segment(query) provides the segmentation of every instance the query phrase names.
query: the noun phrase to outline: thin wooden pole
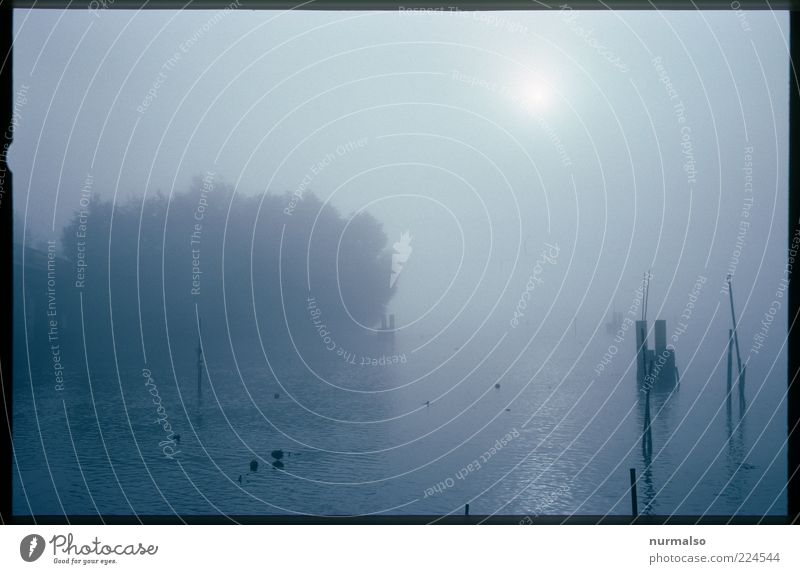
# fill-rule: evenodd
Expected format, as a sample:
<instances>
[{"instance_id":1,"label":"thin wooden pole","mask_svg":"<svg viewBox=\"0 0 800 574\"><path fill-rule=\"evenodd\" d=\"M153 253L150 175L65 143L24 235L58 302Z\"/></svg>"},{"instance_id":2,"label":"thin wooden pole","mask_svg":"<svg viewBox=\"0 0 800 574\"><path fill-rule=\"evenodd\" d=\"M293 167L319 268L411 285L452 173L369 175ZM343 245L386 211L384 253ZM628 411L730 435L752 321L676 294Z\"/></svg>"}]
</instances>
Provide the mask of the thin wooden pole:
<instances>
[{"instance_id":1,"label":"thin wooden pole","mask_svg":"<svg viewBox=\"0 0 800 574\"><path fill-rule=\"evenodd\" d=\"M743 384L742 375L742 369L740 351L738 341L737 325L734 307L731 278L729 274L728 276L729 298L733 324L733 335L737 361L737 365L738 379L741 384Z\"/></svg>"},{"instance_id":2,"label":"thin wooden pole","mask_svg":"<svg viewBox=\"0 0 800 574\"><path fill-rule=\"evenodd\" d=\"M630 473L631 507L632 517L638 517L637 485L636 487L636 473L635 468L630 468Z\"/></svg>"},{"instance_id":3,"label":"thin wooden pole","mask_svg":"<svg viewBox=\"0 0 800 574\"><path fill-rule=\"evenodd\" d=\"M649 279L645 273L644 278L643 308L642 306L642 321L646 320L647 309L649 289Z\"/></svg>"},{"instance_id":4,"label":"thin wooden pole","mask_svg":"<svg viewBox=\"0 0 800 574\"><path fill-rule=\"evenodd\" d=\"M745 391L744 384L746 372L746 366L742 369L741 379L739 385L739 413L740 419L744 413L746 409L745 398Z\"/></svg>"},{"instance_id":5,"label":"thin wooden pole","mask_svg":"<svg viewBox=\"0 0 800 574\"><path fill-rule=\"evenodd\" d=\"M203 359L201 340L200 333L201 333L202 323L200 319L199 326L199 330L197 348L197 388L198 404L202 399L202 381Z\"/></svg>"},{"instance_id":6,"label":"thin wooden pole","mask_svg":"<svg viewBox=\"0 0 800 574\"><path fill-rule=\"evenodd\" d=\"M645 410L643 426L642 441L642 447L643 457L648 465L652 453L652 440L650 398L650 389L647 389L645 393Z\"/></svg>"},{"instance_id":7,"label":"thin wooden pole","mask_svg":"<svg viewBox=\"0 0 800 574\"><path fill-rule=\"evenodd\" d=\"M731 404L732 382L732 365L733 343L733 330L729 329L728 349L727 360L727 375L726 384L727 396L726 402L728 414L730 417Z\"/></svg>"},{"instance_id":8,"label":"thin wooden pole","mask_svg":"<svg viewBox=\"0 0 800 574\"><path fill-rule=\"evenodd\" d=\"M647 330L645 325L642 325L639 332L641 341L637 350L637 351L641 356L641 377L640 384L645 384L645 382L649 373L648 366L648 351ZM637 376L639 376L638 371L638 366L637 369ZM637 360L637 366L638 364L638 358Z\"/></svg>"},{"instance_id":9,"label":"thin wooden pole","mask_svg":"<svg viewBox=\"0 0 800 574\"><path fill-rule=\"evenodd\" d=\"M739 394L739 415L742 416L745 410L745 391L744 387L745 383L745 368L742 367L738 341L737 326L732 293L732 284L730 274L728 277L729 296L733 323L733 334L737 357L738 375L737 382Z\"/></svg>"}]
</instances>

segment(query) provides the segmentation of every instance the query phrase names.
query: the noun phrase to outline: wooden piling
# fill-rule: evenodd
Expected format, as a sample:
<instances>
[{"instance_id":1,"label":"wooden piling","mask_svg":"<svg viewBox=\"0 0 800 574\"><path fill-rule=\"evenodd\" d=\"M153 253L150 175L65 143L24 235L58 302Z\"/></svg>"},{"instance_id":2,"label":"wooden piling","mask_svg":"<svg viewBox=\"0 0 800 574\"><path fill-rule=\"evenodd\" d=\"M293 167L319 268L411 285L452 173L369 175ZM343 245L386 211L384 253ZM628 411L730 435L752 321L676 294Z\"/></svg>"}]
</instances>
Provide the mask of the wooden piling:
<instances>
[{"instance_id":1,"label":"wooden piling","mask_svg":"<svg viewBox=\"0 0 800 574\"><path fill-rule=\"evenodd\" d=\"M731 277L728 274L728 284L730 304L733 324L733 336L737 359L738 373L737 382L739 394L739 410L740 418L743 414L745 409L744 391L745 377L745 369L747 368L742 366L738 341L737 326L733 300Z\"/></svg>"},{"instance_id":2,"label":"wooden piling","mask_svg":"<svg viewBox=\"0 0 800 574\"><path fill-rule=\"evenodd\" d=\"M198 335L197 352L197 391L198 403L202 402L202 381L203 359L200 330ZM199 322L199 329L201 329L203 323Z\"/></svg>"},{"instance_id":3,"label":"wooden piling","mask_svg":"<svg viewBox=\"0 0 800 574\"><path fill-rule=\"evenodd\" d=\"M729 415L730 414L731 406L732 380L732 366L733 344L733 330L729 329L728 349L727 360L727 371L726 388L727 392L726 407Z\"/></svg>"},{"instance_id":4,"label":"wooden piling","mask_svg":"<svg viewBox=\"0 0 800 574\"><path fill-rule=\"evenodd\" d=\"M650 392L649 388L646 392L645 403L645 414L644 419L642 441L643 453L644 459L649 459L652 454L652 434L651 425L650 402Z\"/></svg>"},{"instance_id":5,"label":"wooden piling","mask_svg":"<svg viewBox=\"0 0 800 574\"><path fill-rule=\"evenodd\" d=\"M667 335L666 320L661 319L657 319L654 321L655 341L655 355L660 358L665 355L667 351Z\"/></svg>"},{"instance_id":6,"label":"wooden piling","mask_svg":"<svg viewBox=\"0 0 800 574\"><path fill-rule=\"evenodd\" d=\"M630 468L630 480L631 502L631 510L633 518L638 516L637 486L636 485L636 473L635 468Z\"/></svg>"},{"instance_id":7,"label":"wooden piling","mask_svg":"<svg viewBox=\"0 0 800 574\"><path fill-rule=\"evenodd\" d=\"M733 336L736 353L737 363L738 381L743 382L743 376L740 351L739 347L738 338L736 317L735 315L733 298L731 277L728 274L728 284L730 305L733 325Z\"/></svg>"},{"instance_id":8,"label":"wooden piling","mask_svg":"<svg viewBox=\"0 0 800 574\"><path fill-rule=\"evenodd\" d=\"M635 325L636 329L637 369L637 382L640 384L644 384L646 376L648 372L647 367L647 356L649 352L647 338L647 321L637 321Z\"/></svg>"},{"instance_id":9,"label":"wooden piling","mask_svg":"<svg viewBox=\"0 0 800 574\"><path fill-rule=\"evenodd\" d=\"M745 382L746 366L744 366L741 375L738 387L739 395L739 415L741 419L746 409L745 396L745 388L744 386Z\"/></svg>"},{"instance_id":10,"label":"wooden piling","mask_svg":"<svg viewBox=\"0 0 800 574\"><path fill-rule=\"evenodd\" d=\"M465 507L465 516L469 516L469 504L466 504Z\"/></svg>"}]
</instances>

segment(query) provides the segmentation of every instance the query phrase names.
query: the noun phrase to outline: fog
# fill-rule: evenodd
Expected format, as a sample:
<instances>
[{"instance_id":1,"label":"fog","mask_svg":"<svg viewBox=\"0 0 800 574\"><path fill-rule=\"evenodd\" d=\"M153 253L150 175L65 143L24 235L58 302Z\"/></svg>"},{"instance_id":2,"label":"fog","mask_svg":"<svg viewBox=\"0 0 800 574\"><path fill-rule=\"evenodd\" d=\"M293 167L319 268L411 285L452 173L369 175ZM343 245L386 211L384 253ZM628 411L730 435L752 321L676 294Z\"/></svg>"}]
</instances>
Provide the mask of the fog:
<instances>
[{"instance_id":1,"label":"fog","mask_svg":"<svg viewBox=\"0 0 800 574\"><path fill-rule=\"evenodd\" d=\"M91 173L93 194L117 201L146 194L181 192L210 169L241 194L295 192L302 184L346 213L367 208L393 241L408 229L414 237L414 255L394 302L399 318L417 317L439 297L449 282L462 252L467 254L451 302L468 297L490 252L494 268L483 288L502 289L502 275L516 266L523 277L532 260L524 257L548 240L562 248L562 263L548 272L564 314L577 307L589 325L599 321L609 301L628 304L631 288L646 269L653 268L656 310L675 293L674 315L698 273L708 275L717 291L729 267L744 198L745 147L753 147L754 201L747 241L735 274L755 301L769 298L777 280L774 270L762 290L749 292L759 269L784 255L768 245L785 246L787 82L785 18L766 12L746 13L749 32L743 31L734 13L605 14L473 13L265 13L230 10L219 12L20 12L16 20L15 86L29 86L11 154L19 207L34 234L50 234L76 211L77 192ZM681 147L682 133L673 104L683 102L696 173L690 184ZM630 71L599 57L576 30L593 29ZM652 59L659 58L679 97L671 101ZM548 93L541 109L527 101L538 82Z\"/></svg>"},{"instance_id":2,"label":"fog","mask_svg":"<svg viewBox=\"0 0 800 574\"><path fill-rule=\"evenodd\" d=\"M514 372L520 395L540 372L555 369L554 384L613 378L604 393L628 384L636 359L634 332L606 326L615 311L628 321L641 318L643 276L650 272L647 319L666 319L668 344L674 350L683 388L723 388L731 316L726 277L732 277L741 353L747 372L756 429L771 425L769 456L780 452L785 423L787 243L797 224L788 225L788 16L771 12L398 12L246 11L234 8L217 11L16 11L14 52L15 128L9 159L14 176L15 237L21 266L24 246L43 254L52 240L59 259L59 312L68 317L79 371L117 356L130 366L168 362L175 380L191 379L201 319L207 362L239 372L244 355L282 380L274 361L293 361L315 385L333 375L331 365L352 353L361 358L403 357L403 368L376 370L366 379L341 373L336 383L356 392L404 389L385 417L403 416L450 391L448 418L478 399L478 387L458 383L477 378L488 386ZM15 322L17 352L47 352L31 325L46 318L31 302L44 296L37 271L25 271L26 318ZM691 409L677 426L702 435L707 419ZM452 440L465 441L475 428L449 426ZM621 413L607 413L595 396L599 419L611 424ZM343 405L326 416L361 419ZM425 425L414 422L401 432L416 437ZM780 478L785 461L762 469ZM773 497L754 510L775 510Z\"/></svg>"}]
</instances>

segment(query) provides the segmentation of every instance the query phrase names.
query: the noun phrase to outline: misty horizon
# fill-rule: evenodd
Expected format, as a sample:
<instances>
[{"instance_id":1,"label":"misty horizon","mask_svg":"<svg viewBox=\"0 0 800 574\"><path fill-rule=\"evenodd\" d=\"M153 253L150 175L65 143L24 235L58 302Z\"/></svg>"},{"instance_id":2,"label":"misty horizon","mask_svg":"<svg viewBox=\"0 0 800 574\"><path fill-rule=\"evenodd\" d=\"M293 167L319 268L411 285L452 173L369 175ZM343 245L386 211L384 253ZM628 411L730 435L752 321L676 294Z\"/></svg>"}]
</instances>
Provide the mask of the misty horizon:
<instances>
[{"instance_id":1,"label":"misty horizon","mask_svg":"<svg viewBox=\"0 0 800 574\"><path fill-rule=\"evenodd\" d=\"M627 468L640 468L645 514L780 514L785 506L787 329L785 294L799 233L788 225L788 17L787 12L676 12L246 11L234 4L216 11L15 11L13 171L15 234L15 418L26 441L36 436L36 408L51 414L53 442L70 416L86 445L104 441L103 424L121 439L114 446L132 476L158 468L142 490L110 487L97 503L115 514L137 509L217 513L201 496L166 485L198 479L205 493L225 484L224 512L441 514L459 511L466 502L500 514L621 513L626 507ZM41 466L46 446L22 463L40 499L14 498L19 511L87 511L92 487L63 502ZM88 456L98 485L108 478L106 460ZM158 425L152 425L148 393L158 395ZM169 466L179 451L187 468ZM736 369L733 387L726 391L726 374Z\"/></svg>"}]
</instances>

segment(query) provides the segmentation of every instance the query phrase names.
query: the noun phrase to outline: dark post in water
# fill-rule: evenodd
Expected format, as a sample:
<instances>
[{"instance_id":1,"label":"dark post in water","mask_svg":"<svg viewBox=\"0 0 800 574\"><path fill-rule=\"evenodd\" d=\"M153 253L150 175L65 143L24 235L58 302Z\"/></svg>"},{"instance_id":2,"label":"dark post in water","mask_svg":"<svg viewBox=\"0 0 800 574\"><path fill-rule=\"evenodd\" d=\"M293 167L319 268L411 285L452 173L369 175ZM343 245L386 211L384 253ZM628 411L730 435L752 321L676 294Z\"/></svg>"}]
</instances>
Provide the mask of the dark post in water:
<instances>
[{"instance_id":1,"label":"dark post in water","mask_svg":"<svg viewBox=\"0 0 800 574\"><path fill-rule=\"evenodd\" d=\"M197 389L198 405L202 400L202 380L203 358L201 340L200 331L202 327L202 323L200 320L199 324L199 328L197 350Z\"/></svg>"}]
</instances>

